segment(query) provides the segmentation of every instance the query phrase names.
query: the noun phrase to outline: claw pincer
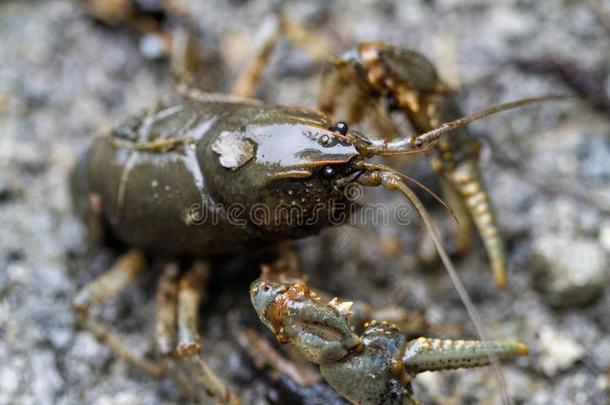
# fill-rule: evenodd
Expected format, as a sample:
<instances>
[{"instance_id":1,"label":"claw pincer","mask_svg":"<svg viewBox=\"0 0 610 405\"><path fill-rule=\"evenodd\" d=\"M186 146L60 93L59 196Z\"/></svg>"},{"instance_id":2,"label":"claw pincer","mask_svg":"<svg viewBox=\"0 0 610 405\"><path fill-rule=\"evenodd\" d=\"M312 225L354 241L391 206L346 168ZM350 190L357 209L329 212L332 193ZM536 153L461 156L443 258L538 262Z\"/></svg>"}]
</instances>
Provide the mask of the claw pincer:
<instances>
[{"instance_id":1,"label":"claw pincer","mask_svg":"<svg viewBox=\"0 0 610 405\"><path fill-rule=\"evenodd\" d=\"M306 359L319 365L322 376L336 390L351 402L357 404L417 404L411 385L413 379L420 372L484 366L490 364L492 358L504 360L527 354L527 347L522 343L509 341L448 340L421 338L408 341L396 326L384 321L372 321L366 324L362 336L357 336L350 327L349 303L342 303L336 298L325 304L301 281L293 283L275 282L259 279L253 283L250 290L252 302L262 322L274 332L280 343L289 343L295 346Z\"/></svg>"},{"instance_id":2,"label":"claw pincer","mask_svg":"<svg viewBox=\"0 0 610 405\"><path fill-rule=\"evenodd\" d=\"M392 46L381 42L367 42L335 59L332 66L326 71L319 103L321 111L327 114L334 113L341 97L345 98L345 93L351 94L352 100L343 103L348 105L347 115L354 123L364 117L363 111L371 106L375 99L387 98L389 108L403 112L417 133L425 133L463 116L450 89L439 77L433 65L421 54L404 48ZM449 200L460 204L459 209L466 211L475 224L485 247L496 284L502 287L505 283L506 259L503 242L500 236L490 200L479 171L478 163L480 143L465 127L455 129L451 135L440 138L430 150L429 160L432 167L448 185L444 190ZM469 227L465 224L463 232L469 232ZM460 235L463 241L466 236Z\"/></svg>"}]
</instances>

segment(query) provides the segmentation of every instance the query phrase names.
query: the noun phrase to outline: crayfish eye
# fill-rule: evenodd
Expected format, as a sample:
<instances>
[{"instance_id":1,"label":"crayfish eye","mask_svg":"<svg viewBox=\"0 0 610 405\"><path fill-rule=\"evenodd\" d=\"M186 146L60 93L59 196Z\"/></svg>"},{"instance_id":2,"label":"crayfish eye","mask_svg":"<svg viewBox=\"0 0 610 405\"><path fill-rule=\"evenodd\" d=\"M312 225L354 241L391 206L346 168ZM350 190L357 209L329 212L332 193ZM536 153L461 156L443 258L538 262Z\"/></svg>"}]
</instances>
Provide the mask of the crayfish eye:
<instances>
[{"instance_id":1,"label":"crayfish eye","mask_svg":"<svg viewBox=\"0 0 610 405\"><path fill-rule=\"evenodd\" d=\"M387 106L388 110L393 111L399 110L400 106L397 99L392 95L388 95L386 98Z\"/></svg>"},{"instance_id":2,"label":"crayfish eye","mask_svg":"<svg viewBox=\"0 0 610 405\"><path fill-rule=\"evenodd\" d=\"M333 127L329 128L330 131L336 132L342 135L346 135L348 130L348 124L342 121L338 121Z\"/></svg>"},{"instance_id":3,"label":"crayfish eye","mask_svg":"<svg viewBox=\"0 0 610 405\"><path fill-rule=\"evenodd\" d=\"M325 177L330 178L334 176L336 172L335 168L332 166L326 166L325 168L324 166L323 172L322 172Z\"/></svg>"}]
</instances>

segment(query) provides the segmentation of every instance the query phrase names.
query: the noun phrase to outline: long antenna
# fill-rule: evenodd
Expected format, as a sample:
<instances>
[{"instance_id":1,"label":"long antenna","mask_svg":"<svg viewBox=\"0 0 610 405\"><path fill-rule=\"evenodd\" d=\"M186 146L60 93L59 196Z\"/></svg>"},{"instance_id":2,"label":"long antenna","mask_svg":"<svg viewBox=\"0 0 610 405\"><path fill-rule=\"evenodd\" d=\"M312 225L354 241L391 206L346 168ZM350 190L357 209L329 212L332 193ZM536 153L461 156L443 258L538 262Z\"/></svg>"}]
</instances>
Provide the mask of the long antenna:
<instances>
[{"instance_id":1,"label":"long antenna","mask_svg":"<svg viewBox=\"0 0 610 405\"><path fill-rule=\"evenodd\" d=\"M527 98L506 103L496 105L478 112L470 114L450 122L443 123L436 129L417 135L407 136L396 140L390 141L383 139L356 139L356 143L357 147L363 156L383 156L404 155L414 153L420 153L432 147L437 140L443 135L449 132L472 122L496 113L513 109L527 105L552 100L561 100L571 98L576 96L553 95L541 97ZM360 141L360 146L357 142Z\"/></svg>"},{"instance_id":2,"label":"long antenna","mask_svg":"<svg viewBox=\"0 0 610 405\"><path fill-rule=\"evenodd\" d=\"M458 275L444 247L439 233L424 205L410 188L400 180L396 179L391 185L401 192L407 198L411 201L419 213L430 233L434 244L459 296L472 320L478 335L482 341L487 341L482 325L482 321L476 308ZM505 378L500 368L498 359L496 355L492 353L488 353L489 359L499 384L504 404L511 404L510 398L508 397Z\"/></svg>"},{"instance_id":3,"label":"long antenna","mask_svg":"<svg viewBox=\"0 0 610 405\"><path fill-rule=\"evenodd\" d=\"M523 106L551 100L560 100L569 98L574 96L551 95L551 96L528 98L496 105L486 109L465 116L450 122L444 123L436 129L426 132L415 137L415 142L421 145L425 145L440 138L444 134L475 121L496 113L513 109Z\"/></svg>"}]
</instances>

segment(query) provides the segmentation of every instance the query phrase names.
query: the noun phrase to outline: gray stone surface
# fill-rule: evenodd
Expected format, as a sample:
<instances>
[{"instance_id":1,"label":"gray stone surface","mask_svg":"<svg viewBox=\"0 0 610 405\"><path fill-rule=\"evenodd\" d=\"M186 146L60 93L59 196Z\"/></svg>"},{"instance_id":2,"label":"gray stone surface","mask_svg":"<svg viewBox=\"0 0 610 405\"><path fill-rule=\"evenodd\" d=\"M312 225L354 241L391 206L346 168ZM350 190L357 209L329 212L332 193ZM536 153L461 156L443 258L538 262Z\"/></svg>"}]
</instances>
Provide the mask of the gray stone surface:
<instances>
[{"instance_id":1,"label":"gray stone surface","mask_svg":"<svg viewBox=\"0 0 610 405\"><path fill-rule=\"evenodd\" d=\"M183 402L170 380L153 381L112 354L110 350L76 327L68 305L76 290L111 263L115 253L107 249L87 250L84 231L72 214L66 176L73 163L95 135L102 133L170 91L167 63L156 59L155 41L139 41L132 32L105 28L86 18L76 2L61 0L37 1L0 1L0 404L170 404ZM509 394L515 402L526 404L607 404L610 360L609 283L598 272L608 273L610 184L610 123L607 112L595 111L586 101L572 100L507 113L472 125L485 141L482 166L509 245L510 269L507 289L500 291L493 286L479 245L456 265L492 336L524 339L530 346L532 355L504 367ZM467 112L495 103L534 95L571 92L556 76L525 73L509 62L514 58L534 58L547 55L574 59L585 68L610 71L610 37L587 2L538 0L469 1L441 0L423 2L348 0L332 2L287 2L289 14L312 23L332 48L339 51L361 40L387 40L420 50L436 63L446 79L461 89L460 101ZM426 308L429 321L442 325L459 324L472 336L473 328L445 272L419 266L410 249L395 256L380 249L380 234L413 247L422 229L414 223L407 228L394 226L336 229L299 244L310 282L342 295L365 299L378 306L396 303L409 309ZM258 326L247 301L247 283L256 276L256 264L236 261L219 265L223 270L202 310L203 349L213 366L244 395L245 403L340 403L323 384L295 391L290 381L275 381L256 369L235 340L237 326ZM250 40L273 5L271 1L208 1L181 1L225 60L228 81L248 57ZM319 73L308 57L284 43L265 77L260 97L278 103L313 106L317 92ZM118 329L138 353L153 353L153 277L152 273L95 314ZM414 386L423 403L499 403L498 385L488 369L423 375ZM582 275L596 288L585 306L578 302L558 310L551 305L557 282L572 284ZM530 267L539 240L564 238L544 253L546 270L555 280L541 284ZM574 361L558 364L552 332L583 349ZM586 243L582 261L562 260L561 243ZM369 195L395 204L401 199L382 192ZM585 265L590 255L600 256L595 271ZM426 169L418 169L427 185L435 183ZM519 163L518 167L506 164L506 158ZM601 2L610 13L610 3Z\"/></svg>"},{"instance_id":2,"label":"gray stone surface","mask_svg":"<svg viewBox=\"0 0 610 405\"><path fill-rule=\"evenodd\" d=\"M556 305L581 305L589 302L603 292L610 278L610 267L605 252L596 240L590 240L582 238L571 238L567 235L544 235L533 240L532 247L532 270L541 272L538 283L541 289L545 291L550 301Z\"/></svg>"}]
</instances>

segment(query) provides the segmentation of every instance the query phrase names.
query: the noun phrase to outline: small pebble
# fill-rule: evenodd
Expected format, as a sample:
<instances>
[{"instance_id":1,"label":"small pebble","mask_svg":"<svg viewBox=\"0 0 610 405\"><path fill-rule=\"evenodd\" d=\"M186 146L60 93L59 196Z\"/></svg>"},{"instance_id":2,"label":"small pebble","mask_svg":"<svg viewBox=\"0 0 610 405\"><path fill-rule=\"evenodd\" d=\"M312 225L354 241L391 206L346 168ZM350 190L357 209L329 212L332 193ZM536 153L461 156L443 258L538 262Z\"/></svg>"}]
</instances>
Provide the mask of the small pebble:
<instances>
[{"instance_id":1,"label":"small pebble","mask_svg":"<svg viewBox=\"0 0 610 405\"><path fill-rule=\"evenodd\" d=\"M548 298L553 305L561 306L568 305L579 305L589 302L601 293L609 278L608 260L605 252L595 240L583 238L572 238L566 235L545 234L535 238L532 244L532 252L531 263L534 270L538 272L537 286L546 293Z\"/></svg>"},{"instance_id":2,"label":"small pebble","mask_svg":"<svg viewBox=\"0 0 610 405\"><path fill-rule=\"evenodd\" d=\"M151 59L158 59L164 56L165 52L164 46L162 38L157 35L151 34L147 34L142 37L139 42L139 48L141 52L146 58Z\"/></svg>"},{"instance_id":3,"label":"small pebble","mask_svg":"<svg viewBox=\"0 0 610 405\"><path fill-rule=\"evenodd\" d=\"M95 405L139 405L142 403L136 394L128 392L122 392L112 396L104 396L99 398L95 403Z\"/></svg>"},{"instance_id":4,"label":"small pebble","mask_svg":"<svg viewBox=\"0 0 610 405\"><path fill-rule=\"evenodd\" d=\"M584 348L580 344L555 330L549 327L544 327L540 332L539 338L540 342L540 355L538 364L545 375L552 377L563 371L570 369L577 361L581 359L584 354Z\"/></svg>"},{"instance_id":5,"label":"small pebble","mask_svg":"<svg viewBox=\"0 0 610 405\"><path fill-rule=\"evenodd\" d=\"M599 229L599 240L601 245L607 253L610 253L610 221L607 221L603 222Z\"/></svg>"}]
</instances>

